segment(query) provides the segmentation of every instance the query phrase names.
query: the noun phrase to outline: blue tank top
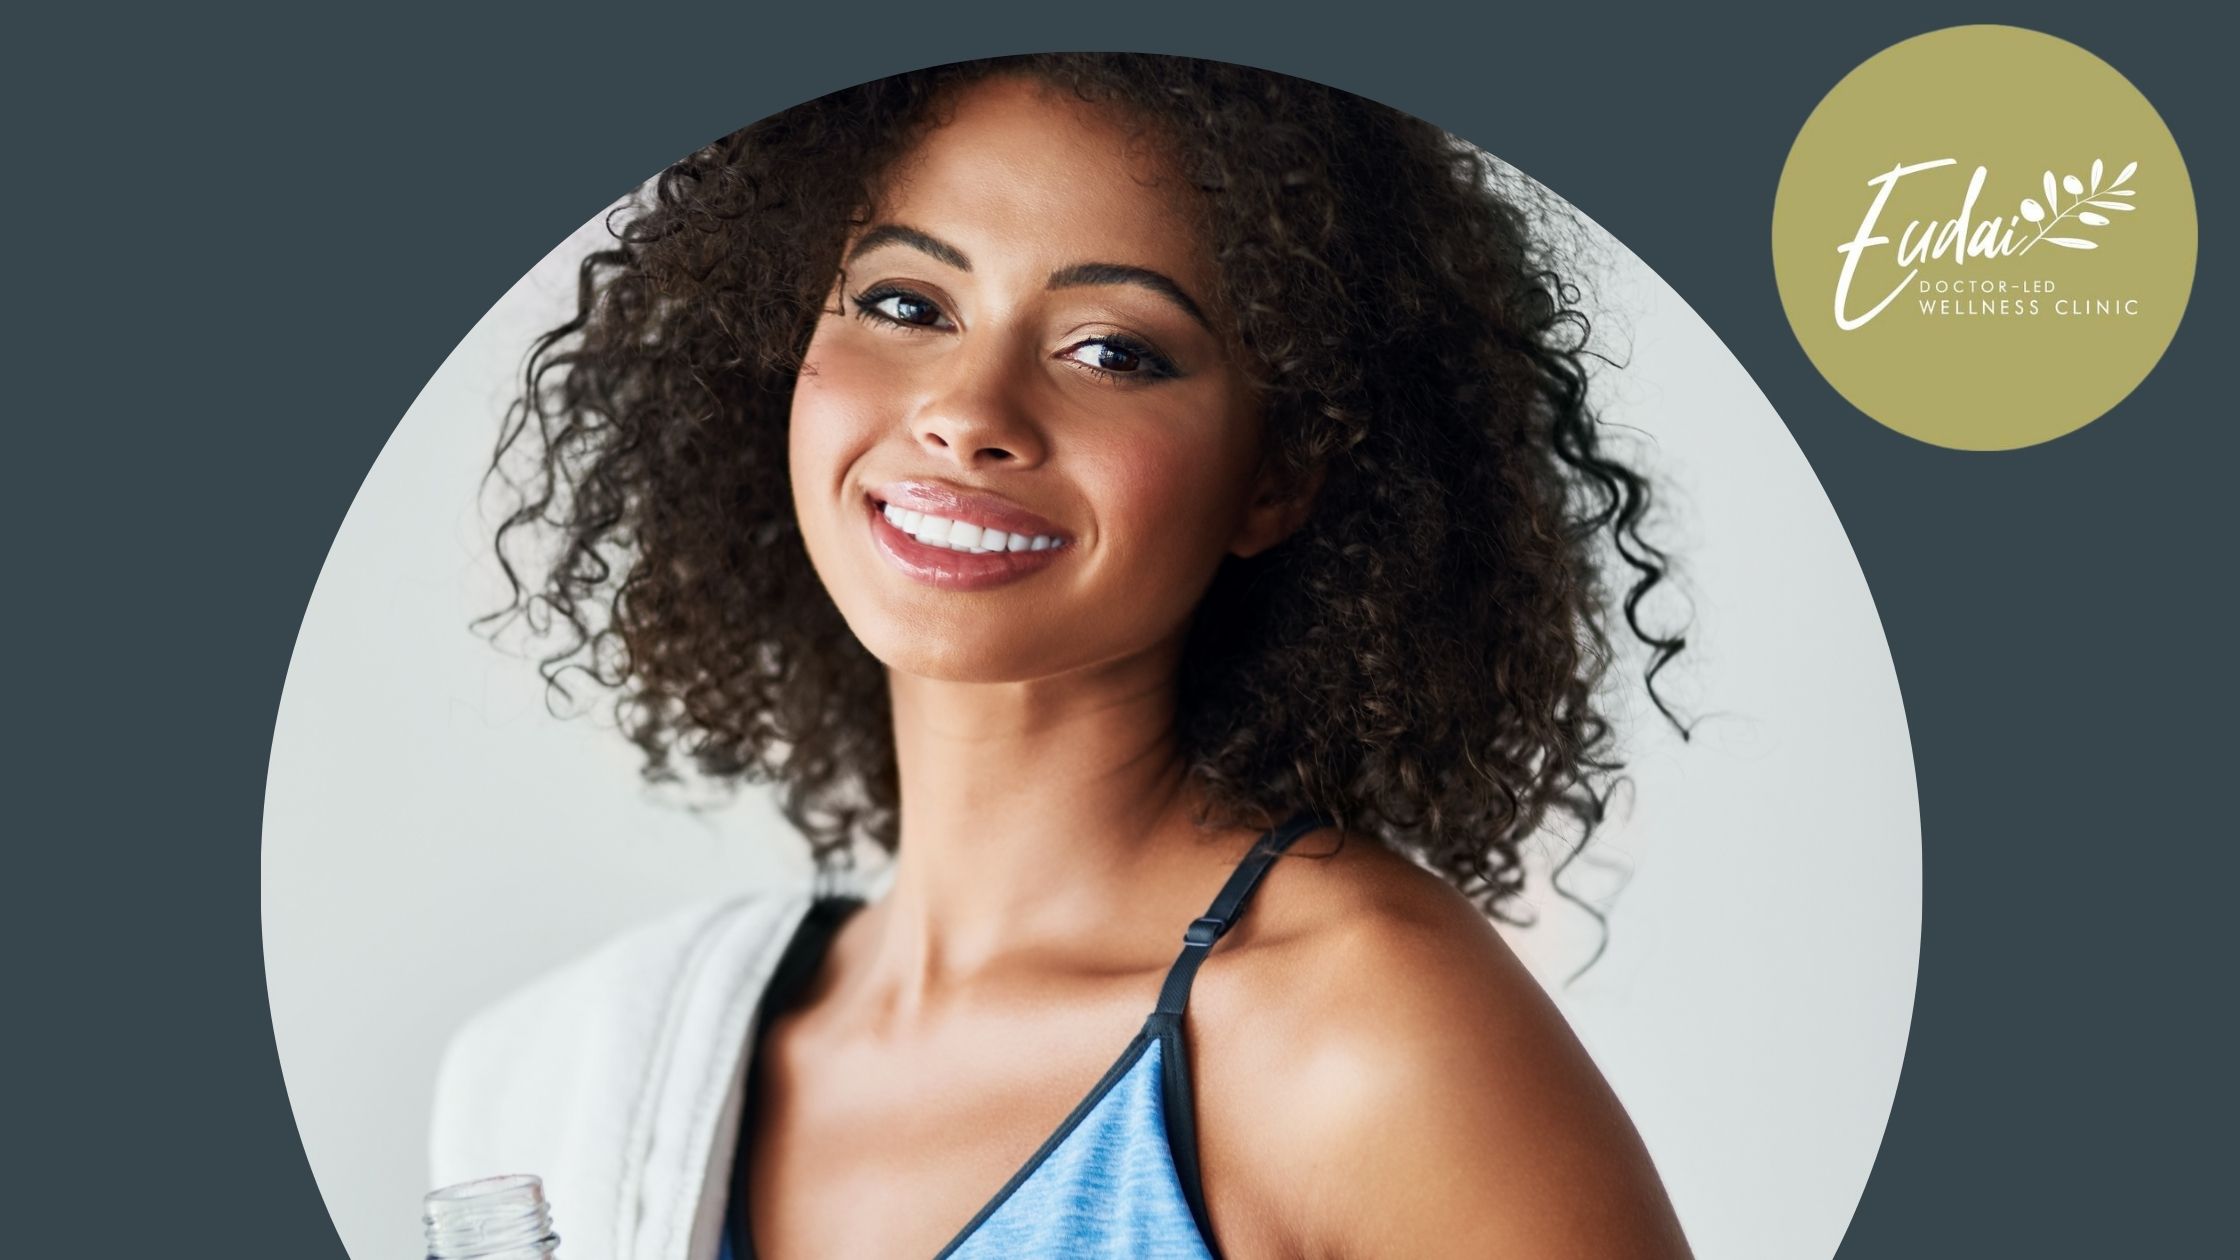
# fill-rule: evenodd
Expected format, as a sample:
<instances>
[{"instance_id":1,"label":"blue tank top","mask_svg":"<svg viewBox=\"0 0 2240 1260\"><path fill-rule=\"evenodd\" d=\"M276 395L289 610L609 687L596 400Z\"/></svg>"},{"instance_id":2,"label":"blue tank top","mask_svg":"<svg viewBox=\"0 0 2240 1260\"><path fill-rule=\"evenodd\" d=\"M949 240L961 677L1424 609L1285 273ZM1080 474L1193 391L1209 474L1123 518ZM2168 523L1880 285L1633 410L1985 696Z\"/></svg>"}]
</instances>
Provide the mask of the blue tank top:
<instances>
[{"instance_id":1,"label":"blue tank top","mask_svg":"<svg viewBox=\"0 0 2240 1260\"><path fill-rule=\"evenodd\" d=\"M1184 1051L1182 1019L1194 974L1220 936L1233 925L1265 869L1298 837L1329 823L1310 809L1264 834L1230 876L1205 915L1191 923L1147 1021L1090 1091L1027 1161L933 1260L1065 1257L1069 1260L1213 1260L1217 1255L1200 1185L1193 1099ZM815 900L783 953L758 1013L756 1039L813 974L839 925L864 902L856 897L830 896ZM761 1058L752 1054L720 1260L758 1260L747 1218L747 1157Z\"/></svg>"}]
</instances>

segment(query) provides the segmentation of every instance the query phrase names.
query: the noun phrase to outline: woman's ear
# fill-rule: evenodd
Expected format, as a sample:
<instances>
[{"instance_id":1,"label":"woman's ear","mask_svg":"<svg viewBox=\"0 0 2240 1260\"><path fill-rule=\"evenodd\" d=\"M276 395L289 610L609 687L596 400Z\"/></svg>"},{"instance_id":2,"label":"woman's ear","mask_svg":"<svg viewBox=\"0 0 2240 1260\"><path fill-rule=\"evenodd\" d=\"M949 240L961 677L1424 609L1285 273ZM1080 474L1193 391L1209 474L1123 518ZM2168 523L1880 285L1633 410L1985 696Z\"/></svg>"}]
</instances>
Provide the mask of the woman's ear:
<instances>
[{"instance_id":1,"label":"woman's ear","mask_svg":"<svg viewBox=\"0 0 2240 1260\"><path fill-rule=\"evenodd\" d=\"M1240 557L1252 557L1284 540L1306 521L1323 481L1326 466L1318 462L1288 493L1271 471L1264 469L1255 483L1253 500L1246 510L1230 551Z\"/></svg>"}]
</instances>

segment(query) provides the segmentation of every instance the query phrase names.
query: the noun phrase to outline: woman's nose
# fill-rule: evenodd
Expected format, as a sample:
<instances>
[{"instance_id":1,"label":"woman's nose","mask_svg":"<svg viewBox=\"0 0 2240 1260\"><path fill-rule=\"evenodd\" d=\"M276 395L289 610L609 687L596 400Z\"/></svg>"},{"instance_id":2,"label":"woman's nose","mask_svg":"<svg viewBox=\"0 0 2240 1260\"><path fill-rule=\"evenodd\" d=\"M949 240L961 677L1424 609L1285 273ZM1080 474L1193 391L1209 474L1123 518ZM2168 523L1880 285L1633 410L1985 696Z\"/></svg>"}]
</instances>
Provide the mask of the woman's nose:
<instances>
[{"instance_id":1,"label":"woman's nose","mask_svg":"<svg viewBox=\"0 0 2240 1260\"><path fill-rule=\"evenodd\" d=\"M945 356L934 370L929 390L913 422L913 434L922 446L966 469L996 462L1027 466L1042 461L1046 441L1033 415L1030 396L1031 352L986 332L979 339L969 338Z\"/></svg>"}]
</instances>

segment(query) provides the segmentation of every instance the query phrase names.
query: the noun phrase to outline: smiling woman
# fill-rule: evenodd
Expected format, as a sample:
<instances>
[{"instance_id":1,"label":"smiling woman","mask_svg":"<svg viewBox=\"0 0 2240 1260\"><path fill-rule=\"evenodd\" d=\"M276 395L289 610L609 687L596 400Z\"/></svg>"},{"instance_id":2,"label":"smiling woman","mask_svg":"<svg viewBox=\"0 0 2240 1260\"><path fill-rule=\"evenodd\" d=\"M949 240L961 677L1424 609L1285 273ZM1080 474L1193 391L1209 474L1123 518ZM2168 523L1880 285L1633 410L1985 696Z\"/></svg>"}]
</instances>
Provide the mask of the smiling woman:
<instances>
[{"instance_id":1,"label":"smiling woman","mask_svg":"<svg viewBox=\"0 0 2240 1260\"><path fill-rule=\"evenodd\" d=\"M1107 680L1129 692L1158 690L1174 672L1192 610L1226 555L1254 556L1299 522L1305 501L1253 501L1261 412L1243 355L1223 342L1197 293L1218 294L1218 271L1172 172L1156 150L1133 142L1125 119L1027 78L1000 77L948 101L948 117L888 172L869 226L845 248L843 268L811 337L791 407L790 473L806 551L852 632L888 669L899 703L915 703L923 680L1006 684L1015 698L1077 686L1084 668L1106 667ZM880 488L901 481L899 508L920 512L917 529L879 529ZM867 566L869 540L893 566ZM1024 558L1010 551L1013 535L1029 537ZM1065 544L1031 551L1037 534ZM938 547L915 541L938 529Z\"/></svg>"},{"instance_id":2,"label":"smiling woman","mask_svg":"<svg viewBox=\"0 0 2240 1260\"><path fill-rule=\"evenodd\" d=\"M1635 1129L1560 1015L1492 928L1524 881L1520 847L1558 811L1593 824L1611 731L1593 705L1620 594L1603 580L1604 545L1634 570L1624 614L1660 666L1680 647L1631 621L1663 558L1638 537L1647 483L1597 445L1568 295L1528 214L1495 188L1486 156L1429 125L1340 91L1246 67L1151 56L1078 54L947 65L834 93L748 127L669 169L585 266L578 316L540 341L498 458L533 456L521 503L498 537L547 520L564 530L550 574L510 611L550 609L580 637L548 670L586 650L658 779L681 747L716 782L773 781L822 869L844 878L865 841L893 859L880 891L782 888L699 905L556 972L471 1021L446 1054L434 1126L436 1180L538 1171L594 1256L1684 1257L1688 1248Z\"/></svg>"}]
</instances>

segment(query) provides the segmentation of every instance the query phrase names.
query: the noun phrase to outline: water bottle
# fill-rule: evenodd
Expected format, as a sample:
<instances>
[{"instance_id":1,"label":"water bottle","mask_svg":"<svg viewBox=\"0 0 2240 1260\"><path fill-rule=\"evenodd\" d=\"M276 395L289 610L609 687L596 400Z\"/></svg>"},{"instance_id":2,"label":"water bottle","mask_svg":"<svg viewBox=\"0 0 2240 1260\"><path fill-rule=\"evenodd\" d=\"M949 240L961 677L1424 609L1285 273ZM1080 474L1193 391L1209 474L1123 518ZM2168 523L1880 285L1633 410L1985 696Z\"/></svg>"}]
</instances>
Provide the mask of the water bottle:
<instances>
[{"instance_id":1,"label":"water bottle","mask_svg":"<svg viewBox=\"0 0 2240 1260\"><path fill-rule=\"evenodd\" d=\"M423 1201L428 1260L546 1260L555 1255L560 1239L552 1230L550 1209L539 1176L514 1173L461 1183L428 1192Z\"/></svg>"}]
</instances>

